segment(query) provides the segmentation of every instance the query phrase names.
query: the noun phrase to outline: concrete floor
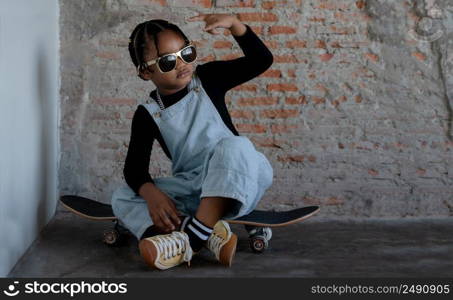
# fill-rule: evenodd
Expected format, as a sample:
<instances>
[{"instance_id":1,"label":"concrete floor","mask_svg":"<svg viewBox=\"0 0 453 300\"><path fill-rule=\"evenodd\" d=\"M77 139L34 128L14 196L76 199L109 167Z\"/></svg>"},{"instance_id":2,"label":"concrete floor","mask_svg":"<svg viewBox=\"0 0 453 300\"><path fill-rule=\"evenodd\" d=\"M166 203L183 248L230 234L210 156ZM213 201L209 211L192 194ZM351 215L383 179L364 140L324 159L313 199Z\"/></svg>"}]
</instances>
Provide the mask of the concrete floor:
<instances>
[{"instance_id":1,"label":"concrete floor","mask_svg":"<svg viewBox=\"0 0 453 300\"><path fill-rule=\"evenodd\" d=\"M131 237L126 245L119 247L107 247L101 241L102 231L112 227L112 222L97 222L86 220L64 211L59 211L54 219L46 226L41 235L10 273L8 277L255 277L354 277L358 278L371 277L453 277L453 218L439 219L414 219L351 221L323 221L315 217L303 223L282 228L275 228L270 248L264 254L254 254L250 250L246 233L242 226L234 225L232 230L240 236L233 266L229 269L219 265L206 249L194 258L191 267L184 265L165 271L150 270L142 261L137 248L137 242Z\"/></svg>"}]
</instances>

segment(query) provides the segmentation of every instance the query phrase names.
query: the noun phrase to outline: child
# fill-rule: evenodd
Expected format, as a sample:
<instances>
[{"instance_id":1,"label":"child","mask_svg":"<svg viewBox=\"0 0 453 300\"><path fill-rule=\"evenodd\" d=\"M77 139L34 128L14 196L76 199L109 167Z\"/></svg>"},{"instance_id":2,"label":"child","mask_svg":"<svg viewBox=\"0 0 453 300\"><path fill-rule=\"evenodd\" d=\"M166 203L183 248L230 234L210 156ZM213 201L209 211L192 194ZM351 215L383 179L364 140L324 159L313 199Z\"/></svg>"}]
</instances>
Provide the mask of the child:
<instances>
[{"instance_id":1,"label":"child","mask_svg":"<svg viewBox=\"0 0 453 300\"><path fill-rule=\"evenodd\" d=\"M239 135L232 122L223 97L228 90L257 76L269 68L273 62L273 55L248 26L242 23L235 16L226 14L201 14L187 21L205 21L207 33L218 34L216 28L228 28L246 56L227 61L215 61L196 66L197 52L195 47L177 26L164 20L156 19L139 24L131 34L129 46L130 55L141 79L152 81L156 87L146 104L139 105L133 117L130 143L124 169L125 179L128 185L115 190L112 197L112 207L120 222L138 238L140 252L146 263L153 268L166 269L191 260L193 254L199 252L204 245L211 250L222 264L231 266L236 249L237 237L223 219L233 219L250 213L273 182L273 169L264 155L257 151L249 139ZM172 160L172 176L152 179L148 172L151 150L154 139L158 140L167 157Z\"/></svg>"}]
</instances>

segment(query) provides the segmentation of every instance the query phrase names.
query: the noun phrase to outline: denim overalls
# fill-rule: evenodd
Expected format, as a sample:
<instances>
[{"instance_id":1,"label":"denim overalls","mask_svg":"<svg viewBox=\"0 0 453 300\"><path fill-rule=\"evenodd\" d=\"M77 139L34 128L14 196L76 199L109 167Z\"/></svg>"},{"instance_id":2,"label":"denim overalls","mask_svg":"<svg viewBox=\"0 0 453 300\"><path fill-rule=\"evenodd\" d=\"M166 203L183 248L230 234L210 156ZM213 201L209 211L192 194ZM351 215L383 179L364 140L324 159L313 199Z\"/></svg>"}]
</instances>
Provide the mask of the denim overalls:
<instances>
[{"instance_id":1,"label":"denim overalls","mask_svg":"<svg viewBox=\"0 0 453 300\"><path fill-rule=\"evenodd\" d=\"M253 144L247 137L235 136L225 124L211 100L203 88L198 76L193 72L188 94L174 104L162 110L155 101L144 105L156 123L172 157L172 177L153 178L155 185L173 200L177 209L183 214L193 216L196 212L202 197L217 196L236 199L234 208L225 215L223 219L233 219L248 214L254 209L266 190L271 186L273 179L273 168L265 156L256 150ZM126 185L115 190L112 196L112 207L121 224L131 231L139 239L146 229L153 224L149 214L146 201Z\"/></svg>"}]
</instances>

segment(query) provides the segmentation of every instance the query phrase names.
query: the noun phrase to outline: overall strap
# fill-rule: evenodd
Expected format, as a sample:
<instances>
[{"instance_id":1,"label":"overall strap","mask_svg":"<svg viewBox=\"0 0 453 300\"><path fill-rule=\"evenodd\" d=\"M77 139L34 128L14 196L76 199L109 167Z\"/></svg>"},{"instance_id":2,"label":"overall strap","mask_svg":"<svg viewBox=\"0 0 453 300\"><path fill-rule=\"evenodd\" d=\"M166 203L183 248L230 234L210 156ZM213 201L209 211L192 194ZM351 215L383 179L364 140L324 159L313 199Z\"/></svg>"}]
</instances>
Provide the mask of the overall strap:
<instances>
[{"instance_id":1,"label":"overall strap","mask_svg":"<svg viewBox=\"0 0 453 300\"><path fill-rule=\"evenodd\" d=\"M153 100L149 100L145 102L147 103L142 104L148 111L151 116L155 116L154 115L159 113L160 112L160 108L158 104L154 101Z\"/></svg>"}]
</instances>

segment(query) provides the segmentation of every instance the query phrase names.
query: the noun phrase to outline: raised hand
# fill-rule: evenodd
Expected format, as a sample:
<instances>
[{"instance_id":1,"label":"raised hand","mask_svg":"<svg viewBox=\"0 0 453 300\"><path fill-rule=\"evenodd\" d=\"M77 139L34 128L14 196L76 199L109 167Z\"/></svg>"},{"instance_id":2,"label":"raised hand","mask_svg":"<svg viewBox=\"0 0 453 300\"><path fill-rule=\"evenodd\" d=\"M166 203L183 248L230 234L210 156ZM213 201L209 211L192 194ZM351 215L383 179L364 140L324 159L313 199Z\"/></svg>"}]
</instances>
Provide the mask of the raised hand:
<instances>
[{"instance_id":1,"label":"raised hand","mask_svg":"<svg viewBox=\"0 0 453 300\"><path fill-rule=\"evenodd\" d=\"M219 28L231 29L232 27L240 22L236 16L228 14L199 14L199 15L188 18L187 21L204 21L206 24L203 30L209 32L210 34L217 35L221 33L214 29Z\"/></svg>"}]
</instances>

